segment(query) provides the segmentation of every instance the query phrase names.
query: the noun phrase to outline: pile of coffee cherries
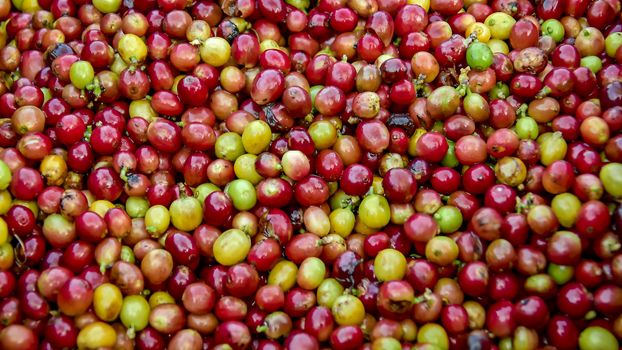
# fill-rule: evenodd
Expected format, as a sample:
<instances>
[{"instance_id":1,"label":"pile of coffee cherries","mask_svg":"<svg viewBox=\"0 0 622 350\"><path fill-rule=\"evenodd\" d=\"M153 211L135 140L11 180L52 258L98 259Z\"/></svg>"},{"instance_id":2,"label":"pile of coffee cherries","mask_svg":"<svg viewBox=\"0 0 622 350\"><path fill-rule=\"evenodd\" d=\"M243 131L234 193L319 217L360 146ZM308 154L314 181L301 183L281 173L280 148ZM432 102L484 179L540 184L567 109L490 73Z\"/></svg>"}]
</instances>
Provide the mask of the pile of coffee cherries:
<instances>
[{"instance_id":1,"label":"pile of coffee cherries","mask_svg":"<svg viewBox=\"0 0 622 350\"><path fill-rule=\"evenodd\" d=\"M401 350L619 350L622 335L622 1L615 0L0 0L0 350L100 349L105 350Z\"/></svg>"}]
</instances>

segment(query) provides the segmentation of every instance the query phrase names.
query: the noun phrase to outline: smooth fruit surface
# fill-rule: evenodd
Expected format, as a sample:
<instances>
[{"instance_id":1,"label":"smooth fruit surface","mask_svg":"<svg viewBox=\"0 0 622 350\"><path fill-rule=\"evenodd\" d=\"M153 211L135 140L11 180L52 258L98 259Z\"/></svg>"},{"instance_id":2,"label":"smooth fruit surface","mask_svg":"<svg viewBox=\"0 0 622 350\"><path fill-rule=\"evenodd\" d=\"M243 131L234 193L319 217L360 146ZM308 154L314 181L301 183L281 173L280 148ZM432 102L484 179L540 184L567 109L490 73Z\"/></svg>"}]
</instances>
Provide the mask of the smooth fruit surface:
<instances>
[{"instance_id":1,"label":"smooth fruit surface","mask_svg":"<svg viewBox=\"0 0 622 350\"><path fill-rule=\"evenodd\" d=\"M0 350L30 349L213 350L619 350L622 329L622 1L613 0L0 0Z\"/></svg>"}]
</instances>

